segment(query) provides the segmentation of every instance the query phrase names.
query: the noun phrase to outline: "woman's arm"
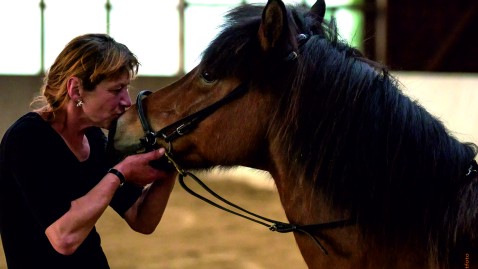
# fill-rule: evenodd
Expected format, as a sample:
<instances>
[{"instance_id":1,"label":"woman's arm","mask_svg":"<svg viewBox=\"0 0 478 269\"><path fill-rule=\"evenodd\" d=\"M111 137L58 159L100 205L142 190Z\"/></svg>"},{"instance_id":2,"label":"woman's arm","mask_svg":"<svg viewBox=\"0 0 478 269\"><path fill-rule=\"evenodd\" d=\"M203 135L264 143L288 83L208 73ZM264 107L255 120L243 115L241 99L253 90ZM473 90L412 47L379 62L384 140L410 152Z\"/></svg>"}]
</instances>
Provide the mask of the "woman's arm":
<instances>
[{"instance_id":1,"label":"woman's arm","mask_svg":"<svg viewBox=\"0 0 478 269\"><path fill-rule=\"evenodd\" d=\"M120 185L120 181L116 175L108 172L98 184L85 195L71 202L70 209L58 219L48 226L45 233L55 250L64 255L69 255L75 252L91 231L100 217L108 206L114 194ZM117 170L124 174L127 181L140 185L146 185L158 179L165 177L165 173L150 166L150 162L159 158L164 154L164 149L131 156L130 156L115 166ZM147 193L151 191L157 195L164 193L164 188L152 187L155 185L160 185L161 181L157 184L153 184L145 191L135 204L142 200L150 201L151 199ZM164 211L165 208L152 210L155 212ZM148 203L154 207L157 204L153 201ZM158 204L166 206L166 202L162 202ZM156 224L159 222L160 216ZM169 197L169 191L167 197Z\"/></svg>"},{"instance_id":2,"label":"woman's arm","mask_svg":"<svg viewBox=\"0 0 478 269\"><path fill-rule=\"evenodd\" d=\"M70 209L57 220L47 227L45 233L51 244L56 251L64 255L72 255L86 238L93 228L100 217L104 212L119 185L119 181L114 174L108 173L98 184L85 195L71 202Z\"/></svg>"},{"instance_id":3,"label":"woman's arm","mask_svg":"<svg viewBox=\"0 0 478 269\"><path fill-rule=\"evenodd\" d=\"M176 173L170 173L159 179L143 190L141 197L137 200L133 206L126 211L124 218L132 229L138 232L146 234L152 234L162 218L164 212L176 179Z\"/></svg>"}]
</instances>

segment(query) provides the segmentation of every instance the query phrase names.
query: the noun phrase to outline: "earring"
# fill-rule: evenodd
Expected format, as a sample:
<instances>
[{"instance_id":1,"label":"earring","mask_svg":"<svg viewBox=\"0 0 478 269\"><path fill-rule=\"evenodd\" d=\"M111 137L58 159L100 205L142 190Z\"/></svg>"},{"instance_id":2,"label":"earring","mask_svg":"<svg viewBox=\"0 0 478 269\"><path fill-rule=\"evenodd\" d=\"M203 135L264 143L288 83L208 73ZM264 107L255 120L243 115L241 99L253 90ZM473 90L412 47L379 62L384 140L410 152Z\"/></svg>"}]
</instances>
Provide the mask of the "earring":
<instances>
[{"instance_id":1,"label":"earring","mask_svg":"<svg viewBox=\"0 0 478 269\"><path fill-rule=\"evenodd\" d=\"M76 105L76 107L80 107L84 104L82 100L80 99L79 99L75 102L77 102Z\"/></svg>"}]
</instances>

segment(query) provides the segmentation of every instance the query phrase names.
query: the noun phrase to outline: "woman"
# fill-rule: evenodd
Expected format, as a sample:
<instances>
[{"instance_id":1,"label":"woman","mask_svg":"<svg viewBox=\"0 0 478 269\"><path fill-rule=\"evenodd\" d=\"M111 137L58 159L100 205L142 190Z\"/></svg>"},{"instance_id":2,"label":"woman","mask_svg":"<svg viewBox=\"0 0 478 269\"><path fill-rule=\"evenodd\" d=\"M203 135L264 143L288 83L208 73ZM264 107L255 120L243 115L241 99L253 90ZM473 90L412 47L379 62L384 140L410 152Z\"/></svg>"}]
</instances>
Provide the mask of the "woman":
<instances>
[{"instance_id":1,"label":"woman","mask_svg":"<svg viewBox=\"0 0 478 269\"><path fill-rule=\"evenodd\" d=\"M147 234L152 233L160 221L175 181L175 175L155 169L148 164L164 155L164 149L128 157L113 166L107 160L105 152L106 139L100 127L106 129L131 105L128 89L130 82L137 74L139 62L127 47L104 34L88 34L73 39L59 55L45 76L41 98L34 99L34 103L44 101L40 108L21 117L5 132L0 149L0 221L1 235L8 268L109 268L95 225L109 204L121 215L133 230Z\"/></svg>"}]
</instances>

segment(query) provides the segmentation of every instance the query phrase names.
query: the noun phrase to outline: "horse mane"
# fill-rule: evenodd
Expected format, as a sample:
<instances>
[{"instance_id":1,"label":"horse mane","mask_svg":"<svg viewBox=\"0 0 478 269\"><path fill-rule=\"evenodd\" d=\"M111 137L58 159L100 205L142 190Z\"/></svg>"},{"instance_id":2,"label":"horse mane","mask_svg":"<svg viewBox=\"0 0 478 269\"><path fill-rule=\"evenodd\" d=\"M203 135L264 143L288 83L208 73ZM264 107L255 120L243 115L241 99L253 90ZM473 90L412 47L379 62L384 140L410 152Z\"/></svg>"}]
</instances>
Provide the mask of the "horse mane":
<instances>
[{"instance_id":1,"label":"horse mane","mask_svg":"<svg viewBox=\"0 0 478 269\"><path fill-rule=\"evenodd\" d=\"M289 21L292 32L308 34L308 39L300 48L299 56L294 63L282 63L273 68L265 68L274 61L268 58L257 59L260 52L257 37L263 6L255 5L243 5L228 13L223 30L204 52L200 67L212 70L219 77L235 76L242 79L248 78L253 85L268 85L279 101L270 130L283 147L283 154L288 157L290 177L298 179L297 185L310 185L317 189L310 192L322 195L332 207L349 213L356 219L365 237L370 237L378 244L385 241L387 245L414 244L429 249L433 258L444 263L457 253L457 245L467 244L476 248L478 220L478 178L465 178L466 171L478 152L475 144L459 142L437 118L430 114L416 101L404 95L397 80L381 65L365 58L359 51L340 39L334 21L318 21L301 6L288 6ZM218 49L225 47L233 53L217 53ZM403 241L412 238L415 242Z\"/></svg>"}]
</instances>

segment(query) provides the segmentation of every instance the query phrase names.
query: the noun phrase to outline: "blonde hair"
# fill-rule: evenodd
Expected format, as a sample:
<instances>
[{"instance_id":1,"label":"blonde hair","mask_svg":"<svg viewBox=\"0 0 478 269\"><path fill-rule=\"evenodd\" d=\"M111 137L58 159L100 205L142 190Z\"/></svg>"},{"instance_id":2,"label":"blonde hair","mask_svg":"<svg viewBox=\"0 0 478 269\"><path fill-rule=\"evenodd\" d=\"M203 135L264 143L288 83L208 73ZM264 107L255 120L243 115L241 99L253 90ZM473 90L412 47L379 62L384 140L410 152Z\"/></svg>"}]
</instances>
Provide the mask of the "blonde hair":
<instances>
[{"instance_id":1,"label":"blonde hair","mask_svg":"<svg viewBox=\"0 0 478 269\"><path fill-rule=\"evenodd\" d=\"M45 113L48 120L52 120L55 116L55 112L68 102L69 98L67 90L67 82L70 77L74 76L79 78L84 89L88 91L93 91L100 82L106 79L115 79L127 72L132 80L135 78L138 72L139 62L135 55L124 45L115 41L113 38L105 34L87 34L76 37L69 42L57 57L50 69L46 72L41 89L41 94L32 100L31 107L40 106L35 111Z\"/></svg>"}]
</instances>

